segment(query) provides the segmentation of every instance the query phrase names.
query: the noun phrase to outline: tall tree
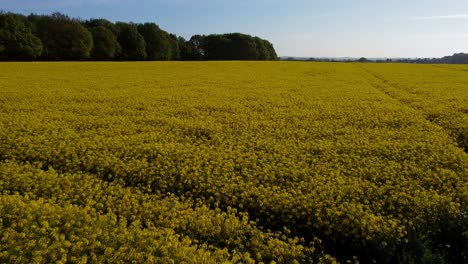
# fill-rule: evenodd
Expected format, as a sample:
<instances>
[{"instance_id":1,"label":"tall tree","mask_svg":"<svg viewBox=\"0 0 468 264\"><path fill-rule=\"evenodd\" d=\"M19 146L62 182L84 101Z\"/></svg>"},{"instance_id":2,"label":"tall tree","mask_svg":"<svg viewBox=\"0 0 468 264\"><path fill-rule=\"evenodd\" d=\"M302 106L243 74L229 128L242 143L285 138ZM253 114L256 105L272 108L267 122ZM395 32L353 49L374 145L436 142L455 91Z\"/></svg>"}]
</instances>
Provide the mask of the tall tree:
<instances>
[{"instance_id":1,"label":"tall tree","mask_svg":"<svg viewBox=\"0 0 468 264\"><path fill-rule=\"evenodd\" d=\"M456 53L451 56L450 63L455 64L467 64L468 62L468 54L464 53Z\"/></svg>"},{"instance_id":2,"label":"tall tree","mask_svg":"<svg viewBox=\"0 0 468 264\"><path fill-rule=\"evenodd\" d=\"M191 60L193 60L194 54L194 52L189 42L184 39L183 37L178 37L178 43L180 54L180 59L184 61Z\"/></svg>"},{"instance_id":3,"label":"tall tree","mask_svg":"<svg viewBox=\"0 0 468 264\"><path fill-rule=\"evenodd\" d=\"M118 41L121 47L121 54L117 57L121 60L133 61L145 60L147 55L146 50L146 44L143 36L138 32L137 25L130 23L117 22L116 24L118 31Z\"/></svg>"},{"instance_id":4,"label":"tall tree","mask_svg":"<svg viewBox=\"0 0 468 264\"><path fill-rule=\"evenodd\" d=\"M84 25L88 28L98 27L101 26L109 30L110 30L116 37L118 33L118 29L116 25L110 21L102 18L97 18L99 19L91 19L83 22Z\"/></svg>"},{"instance_id":5,"label":"tall tree","mask_svg":"<svg viewBox=\"0 0 468 264\"><path fill-rule=\"evenodd\" d=\"M30 22L35 23L34 26L36 33L43 43L44 47L42 58L46 60L85 60L89 58L93 45L93 39L91 33L78 21L59 13L55 13L50 16L31 16Z\"/></svg>"},{"instance_id":6,"label":"tall tree","mask_svg":"<svg viewBox=\"0 0 468 264\"><path fill-rule=\"evenodd\" d=\"M13 14L0 14L0 60L32 60L38 57L42 51L42 44L40 40L32 34L31 29L25 25L22 18Z\"/></svg>"},{"instance_id":7,"label":"tall tree","mask_svg":"<svg viewBox=\"0 0 468 264\"><path fill-rule=\"evenodd\" d=\"M269 60L270 58L270 51L266 44L266 42L258 37L254 37L255 42L258 56L257 57L258 60Z\"/></svg>"},{"instance_id":8,"label":"tall tree","mask_svg":"<svg viewBox=\"0 0 468 264\"><path fill-rule=\"evenodd\" d=\"M197 45L202 48L195 49L203 53L203 58L207 60L274 60L278 58L272 44L266 40L239 33L230 33L231 34L201 36L197 36L195 39L191 38L192 47L197 46Z\"/></svg>"},{"instance_id":9,"label":"tall tree","mask_svg":"<svg viewBox=\"0 0 468 264\"><path fill-rule=\"evenodd\" d=\"M189 46L192 52L191 57L188 59L193 60L203 60L204 58L205 53L204 46L204 42L205 36L199 35L193 35L188 42L188 46Z\"/></svg>"},{"instance_id":10,"label":"tall tree","mask_svg":"<svg viewBox=\"0 0 468 264\"><path fill-rule=\"evenodd\" d=\"M170 60L180 60L181 56L180 51L178 38L177 36L173 34L169 34L169 38L170 48L171 53Z\"/></svg>"},{"instance_id":11,"label":"tall tree","mask_svg":"<svg viewBox=\"0 0 468 264\"><path fill-rule=\"evenodd\" d=\"M238 33L234 33L230 34L226 34L226 37L230 40L228 48L229 52L226 59L233 60L256 60L259 56L259 52L258 52L256 43L253 37L244 34Z\"/></svg>"},{"instance_id":12,"label":"tall tree","mask_svg":"<svg viewBox=\"0 0 468 264\"><path fill-rule=\"evenodd\" d=\"M169 36L168 33L162 30L154 23L146 23L138 25L138 32L143 36L146 43L147 60L167 60L171 59L171 44L169 40Z\"/></svg>"},{"instance_id":13,"label":"tall tree","mask_svg":"<svg viewBox=\"0 0 468 264\"><path fill-rule=\"evenodd\" d=\"M230 57L229 53L230 39L228 38L224 35L213 34L204 37L203 42L204 59L209 60L225 60L229 58Z\"/></svg>"},{"instance_id":14,"label":"tall tree","mask_svg":"<svg viewBox=\"0 0 468 264\"><path fill-rule=\"evenodd\" d=\"M91 53L91 59L96 60L110 60L114 58L120 51L120 46L117 40L115 35L110 30L103 26L98 26L90 28L93 38L94 46Z\"/></svg>"},{"instance_id":15,"label":"tall tree","mask_svg":"<svg viewBox=\"0 0 468 264\"><path fill-rule=\"evenodd\" d=\"M267 40L263 40L266 47L269 52L268 60L278 60L278 56L276 52L272 43L271 43Z\"/></svg>"}]
</instances>

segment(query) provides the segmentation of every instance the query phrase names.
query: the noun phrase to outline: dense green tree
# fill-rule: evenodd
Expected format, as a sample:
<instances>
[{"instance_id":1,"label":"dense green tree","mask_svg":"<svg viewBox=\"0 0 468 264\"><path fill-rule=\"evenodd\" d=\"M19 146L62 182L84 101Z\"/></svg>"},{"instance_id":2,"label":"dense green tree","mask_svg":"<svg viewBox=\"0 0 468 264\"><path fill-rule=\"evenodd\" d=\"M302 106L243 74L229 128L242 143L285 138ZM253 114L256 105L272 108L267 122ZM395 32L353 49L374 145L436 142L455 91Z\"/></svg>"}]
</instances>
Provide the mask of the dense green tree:
<instances>
[{"instance_id":1,"label":"dense green tree","mask_svg":"<svg viewBox=\"0 0 468 264\"><path fill-rule=\"evenodd\" d=\"M28 16L0 13L3 20L0 30L0 60L30 60L36 58L44 60L84 60L88 59L97 60L177 60L276 60L277 56L272 44L266 40L239 33L203 35L194 35L188 41L183 38L167 32L154 23L137 24L120 22L115 23L102 18L83 21L71 18L59 13L55 13L49 16L32 14Z\"/></svg>"},{"instance_id":2,"label":"dense green tree","mask_svg":"<svg viewBox=\"0 0 468 264\"><path fill-rule=\"evenodd\" d=\"M147 55L146 50L146 45L144 37L139 33L136 24L129 23L117 22L116 24L118 31L118 41L121 47L121 54L117 57L121 60L133 61L145 60Z\"/></svg>"},{"instance_id":3,"label":"dense green tree","mask_svg":"<svg viewBox=\"0 0 468 264\"><path fill-rule=\"evenodd\" d=\"M464 53L456 53L452 55L450 59L445 61L445 63L458 64L467 64L468 62L468 54Z\"/></svg>"},{"instance_id":4,"label":"dense green tree","mask_svg":"<svg viewBox=\"0 0 468 264\"><path fill-rule=\"evenodd\" d=\"M193 57L193 50L189 42L185 40L186 39L182 37L178 37L178 43L180 54L180 60L185 60L183 61L192 60L191 58Z\"/></svg>"},{"instance_id":5,"label":"dense green tree","mask_svg":"<svg viewBox=\"0 0 468 264\"><path fill-rule=\"evenodd\" d=\"M93 38L91 33L78 21L59 13L55 13L50 16L31 16L30 20L34 25L35 32L45 46L41 57L46 60L85 60L89 58L93 45Z\"/></svg>"},{"instance_id":6,"label":"dense green tree","mask_svg":"<svg viewBox=\"0 0 468 264\"><path fill-rule=\"evenodd\" d=\"M109 30L110 30L116 37L118 33L118 29L116 25L110 21L105 19L99 18L97 19L91 19L84 22L82 23L88 28L92 28L101 26Z\"/></svg>"},{"instance_id":7,"label":"dense green tree","mask_svg":"<svg viewBox=\"0 0 468 264\"><path fill-rule=\"evenodd\" d=\"M226 34L226 36L230 41L228 49L229 49L227 59L232 60L256 60L259 56L259 51L258 51L255 39L250 36L238 33Z\"/></svg>"},{"instance_id":8,"label":"dense green tree","mask_svg":"<svg viewBox=\"0 0 468 264\"><path fill-rule=\"evenodd\" d=\"M120 46L117 40L115 35L107 28L103 26L98 26L90 28L93 38L94 46L91 53L91 60L110 60L114 58L118 54L120 50Z\"/></svg>"},{"instance_id":9,"label":"dense green tree","mask_svg":"<svg viewBox=\"0 0 468 264\"><path fill-rule=\"evenodd\" d=\"M199 45L201 48L197 49L203 53L203 58L207 60L272 60L277 59L276 53L270 42L259 38L239 33L232 33L230 34L202 36L195 39L193 46Z\"/></svg>"},{"instance_id":10,"label":"dense green tree","mask_svg":"<svg viewBox=\"0 0 468 264\"><path fill-rule=\"evenodd\" d=\"M229 51L230 41L226 36L222 35L212 34L214 35L209 35L204 37L203 42L204 59L207 60L220 60L227 59L228 56L229 58Z\"/></svg>"},{"instance_id":11,"label":"dense green tree","mask_svg":"<svg viewBox=\"0 0 468 264\"><path fill-rule=\"evenodd\" d=\"M0 60L32 60L38 57L42 51L42 44L40 40L32 34L31 29L25 25L22 18L13 14L0 14Z\"/></svg>"},{"instance_id":12,"label":"dense green tree","mask_svg":"<svg viewBox=\"0 0 468 264\"><path fill-rule=\"evenodd\" d=\"M169 34L170 52L170 60L180 60L181 58L181 56L179 46L179 41L177 36L173 34Z\"/></svg>"},{"instance_id":13,"label":"dense green tree","mask_svg":"<svg viewBox=\"0 0 468 264\"><path fill-rule=\"evenodd\" d=\"M363 62L368 62L368 59L364 57L360 57L362 58L358 59L358 62L365 63Z\"/></svg>"},{"instance_id":14,"label":"dense green tree","mask_svg":"<svg viewBox=\"0 0 468 264\"><path fill-rule=\"evenodd\" d=\"M198 35L193 35L189 41L187 43L190 48L192 53L190 55L189 60L203 60L205 51L204 50L204 36Z\"/></svg>"},{"instance_id":15,"label":"dense green tree","mask_svg":"<svg viewBox=\"0 0 468 264\"><path fill-rule=\"evenodd\" d=\"M171 45L168 33L162 30L154 23L145 23L141 24L137 27L139 33L143 36L146 43L147 60L171 60Z\"/></svg>"},{"instance_id":16,"label":"dense green tree","mask_svg":"<svg viewBox=\"0 0 468 264\"><path fill-rule=\"evenodd\" d=\"M269 60L270 58L270 53L269 49L266 44L264 40L260 39L259 37L255 37L254 39L255 41L256 47L258 54L257 59L260 60Z\"/></svg>"},{"instance_id":17,"label":"dense green tree","mask_svg":"<svg viewBox=\"0 0 468 264\"><path fill-rule=\"evenodd\" d=\"M276 52L272 43L267 40L263 40L264 44L267 48L268 52L269 50L269 55L268 60L277 60L278 58L278 56Z\"/></svg>"}]
</instances>

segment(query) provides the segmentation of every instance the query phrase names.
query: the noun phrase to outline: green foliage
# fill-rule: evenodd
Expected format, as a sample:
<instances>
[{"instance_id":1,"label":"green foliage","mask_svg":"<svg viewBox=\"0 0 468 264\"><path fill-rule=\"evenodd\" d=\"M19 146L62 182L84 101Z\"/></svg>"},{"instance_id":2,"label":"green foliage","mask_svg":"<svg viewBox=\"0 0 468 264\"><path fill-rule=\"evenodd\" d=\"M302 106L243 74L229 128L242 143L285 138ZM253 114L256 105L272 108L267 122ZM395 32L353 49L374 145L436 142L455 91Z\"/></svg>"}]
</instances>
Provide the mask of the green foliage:
<instances>
[{"instance_id":1,"label":"green foliage","mask_svg":"<svg viewBox=\"0 0 468 264\"><path fill-rule=\"evenodd\" d=\"M19 16L12 14L6 14L0 13L0 60L33 60L42 54L42 44L40 40L32 34L31 29L25 25L23 21Z\"/></svg>"},{"instance_id":2,"label":"green foliage","mask_svg":"<svg viewBox=\"0 0 468 264\"><path fill-rule=\"evenodd\" d=\"M89 58L93 47L93 35L78 21L59 13L55 13L50 16L30 16L31 23L34 23L35 34L40 38L44 46L41 58L45 60L85 60Z\"/></svg>"},{"instance_id":3,"label":"green foliage","mask_svg":"<svg viewBox=\"0 0 468 264\"><path fill-rule=\"evenodd\" d=\"M105 19L92 19L82 22L87 28L102 27L103 27L109 30L116 36L118 35L118 29L116 25L110 21Z\"/></svg>"},{"instance_id":4,"label":"green foliage","mask_svg":"<svg viewBox=\"0 0 468 264\"><path fill-rule=\"evenodd\" d=\"M202 40L197 40L201 47L204 58L208 60L275 60L277 57L272 45L267 41L260 38L238 33L230 33L232 34L215 35L201 36Z\"/></svg>"},{"instance_id":5,"label":"green foliage","mask_svg":"<svg viewBox=\"0 0 468 264\"><path fill-rule=\"evenodd\" d=\"M178 43L180 54L181 61L182 60L194 60L195 56L194 55L194 50L189 41L187 41L182 37L178 37Z\"/></svg>"},{"instance_id":6,"label":"green foliage","mask_svg":"<svg viewBox=\"0 0 468 264\"><path fill-rule=\"evenodd\" d=\"M139 24L119 22L114 23L102 18L83 21L71 18L59 13L55 13L49 16L32 14L27 17L21 15L0 13L0 60L30 60L35 59L60 61L75 60L122 60L127 61L158 60L277 60L276 53L271 43L260 38L238 33L205 36L194 35L189 41L160 29L155 23L147 23Z\"/></svg>"},{"instance_id":7,"label":"green foliage","mask_svg":"<svg viewBox=\"0 0 468 264\"><path fill-rule=\"evenodd\" d=\"M190 40L185 43L188 47L189 52L186 57L183 57L183 59L188 60L195 60L195 61L199 60L203 60L204 56L204 47L203 49L204 41L204 36L198 35L193 35Z\"/></svg>"},{"instance_id":8,"label":"green foliage","mask_svg":"<svg viewBox=\"0 0 468 264\"><path fill-rule=\"evenodd\" d=\"M94 46L91 53L91 59L94 60L104 60L104 61L113 59L120 51L120 46L114 34L110 30L103 26L97 26L89 29L92 34L93 38Z\"/></svg>"},{"instance_id":9,"label":"green foliage","mask_svg":"<svg viewBox=\"0 0 468 264\"><path fill-rule=\"evenodd\" d=\"M144 37L138 32L137 25L120 22L117 22L116 25L118 29L118 41L122 49L120 53L118 59L123 60L132 61L145 60L147 56L146 49L146 45Z\"/></svg>"},{"instance_id":10,"label":"green foliage","mask_svg":"<svg viewBox=\"0 0 468 264\"><path fill-rule=\"evenodd\" d=\"M173 60L180 60L181 58L180 50L179 45L179 41L176 35L172 34L169 34L170 52L170 59Z\"/></svg>"},{"instance_id":11,"label":"green foliage","mask_svg":"<svg viewBox=\"0 0 468 264\"><path fill-rule=\"evenodd\" d=\"M277 57L272 55L274 54L270 54L269 48L266 43L261 39L257 37L254 38L256 47L258 51L258 53L257 58L260 60L267 60L274 59Z\"/></svg>"},{"instance_id":12,"label":"green foliage","mask_svg":"<svg viewBox=\"0 0 468 264\"><path fill-rule=\"evenodd\" d=\"M272 43L267 40L262 40L263 44L266 48L266 52L267 56L269 53L268 60L278 60L278 56L274 48Z\"/></svg>"},{"instance_id":13,"label":"green foliage","mask_svg":"<svg viewBox=\"0 0 468 264\"><path fill-rule=\"evenodd\" d=\"M138 24L138 32L145 38L146 46L147 60L171 60L172 44L170 41L168 33L160 29L156 24L152 23L147 23L143 24Z\"/></svg>"}]
</instances>

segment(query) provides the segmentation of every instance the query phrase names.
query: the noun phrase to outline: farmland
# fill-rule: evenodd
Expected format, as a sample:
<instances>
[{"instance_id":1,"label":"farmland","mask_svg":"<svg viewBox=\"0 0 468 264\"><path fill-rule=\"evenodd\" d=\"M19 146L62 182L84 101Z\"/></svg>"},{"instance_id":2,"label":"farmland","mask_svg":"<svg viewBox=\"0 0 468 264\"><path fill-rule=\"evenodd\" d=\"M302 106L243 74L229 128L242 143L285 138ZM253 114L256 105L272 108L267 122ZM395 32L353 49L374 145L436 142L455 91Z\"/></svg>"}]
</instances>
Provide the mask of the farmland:
<instances>
[{"instance_id":1,"label":"farmland","mask_svg":"<svg viewBox=\"0 0 468 264\"><path fill-rule=\"evenodd\" d=\"M70 62L42 63L0 63L0 263L66 262L75 263L144 263L257 263L361 262L366 263L466 263L468 256L468 79L468 66L389 64L274 62L144 62L114 63Z\"/></svg>"}]
</instances>

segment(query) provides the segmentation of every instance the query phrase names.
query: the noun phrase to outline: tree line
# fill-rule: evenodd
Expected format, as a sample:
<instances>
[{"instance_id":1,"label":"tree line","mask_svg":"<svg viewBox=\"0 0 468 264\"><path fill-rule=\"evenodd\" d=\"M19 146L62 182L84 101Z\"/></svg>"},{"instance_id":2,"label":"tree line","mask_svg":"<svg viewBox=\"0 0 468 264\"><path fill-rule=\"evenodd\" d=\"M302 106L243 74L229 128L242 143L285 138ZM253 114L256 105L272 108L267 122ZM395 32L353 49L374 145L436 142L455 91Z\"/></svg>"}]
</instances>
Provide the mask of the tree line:
<instances>
[{"instance_id":1,"label":"tree line","mask_svg":"<svg viewBox=\"0 0 468 264\"><path fill-rule=\"evenodd\" d=\"M441 58L428 58L408 59L404 59L392 60L395 62L417 63L422 64L468 64L468 53L456 53L450 56L445 56Z\"/></svg>"},{"instance_id":2,"label":"tree line","mask_svg":"<svg viewBox=\"0 0 468 264\"><path fill-rule=\"evenodd\" d=\"M284 57L280 60L295 61L302 61L325 62L356 62L379 63L404 63L427 64L468 64L468 53L456 53L450 56L445 56L441 58L398 58L376 59L369 59L364 57L358 58L360 59L352 58L306 58Z\"/></svg>"},{"instance_id":3,"label":"tree line","mask_svg":"<svg viewBox=\"0 0 468 264\"><path fill-rule=\"evenodd\" d=\"M134 23L118 22L114 23L105 19L97 19L83 20L72 18L60 13L54 13L50 15L41 15L31 14L27 16L13 13L0 13L0 60L7 61L29 61L33 60L56 61L92 60L99 61L109 61L114 60L121 61L210 60L277 60L277 54L272 44L267 40L240 33L201 35L194 35L188 40L170 33L163 30L155 23Z\"/></svg>"}]
</instances>

